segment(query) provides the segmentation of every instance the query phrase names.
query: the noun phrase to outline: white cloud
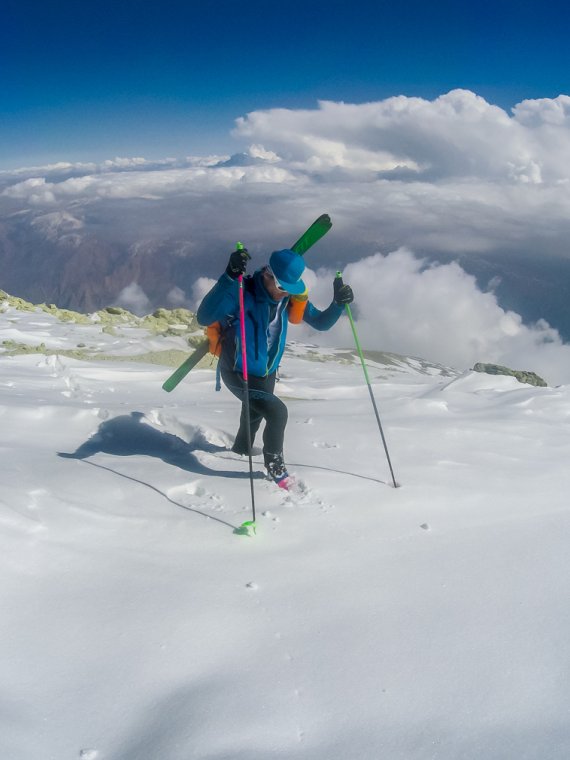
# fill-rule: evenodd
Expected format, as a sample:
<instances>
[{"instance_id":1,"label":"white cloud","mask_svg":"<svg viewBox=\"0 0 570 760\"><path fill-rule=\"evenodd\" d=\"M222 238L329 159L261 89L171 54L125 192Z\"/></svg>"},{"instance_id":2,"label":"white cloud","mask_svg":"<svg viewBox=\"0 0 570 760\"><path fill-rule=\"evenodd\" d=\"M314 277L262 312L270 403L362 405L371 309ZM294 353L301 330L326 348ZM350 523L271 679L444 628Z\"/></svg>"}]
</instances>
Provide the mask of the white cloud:
<instances>
[{"instance_id":1,"label":"white cloud","mask_svg":"<svg viewBox=\"0 0 570 760\"><path fill-rule=\"evenodd\" d=\"M215 284L216 280L204 277L199 277L192 286L190 300L190 307L195 311L197 308L203 298Z\"/></svg>"},{"instance_id":2,"label":"white cloud","mask_svg":"<svg viewBox=\"0 0 570 760\"><path fill-rule=\"evenodd\" d=\"M56 199L53 190L54 184L46 182L45 178L41 177L34 177L14 184L5 189L2 194L6 197L16 200L22 200L28 203L42 205L50 205L54 203Z\"/></svg>"},{"instance_id":3,"label":"white cloud","mask_svg":"<svg viewBox=\"0 0 570 760\"><path fill-rule=\"evenodd\" d=\"M129 169L135 167L146 166L153 163L142 157L130 157L132 158L124 157L116 157L111 160L105 160L102 165L106 168L111 169L119 168L123 169L125 168Z\"/></svg>"},{"instance_id":4,"label":"white cloud","mask_svg":"<svg viewBox=\"0 0 570 760\"><path fill-rule=\"evenodd\" d=\"M468 369L479 361L504 364L516 369L532 370L542 375L552 384L570 381L570 345L563 344L558 332L543 322L530 326L524 325L519 314L501 308L494 294L479 289L474 278L466 273L458 264L431 265L407 250L402 249L386 255L377 254L347 266L343 273L344 281L351 285L356 296L353 308L360 340L364 348L389 351L427 358L461 369ZM307 272L306 280L310 288L310 299L321 309L331 302L334 271L321 269L315 273ZM303 335L332 345L353 346L354 342L348 321L344 319L332 331L317 336L306 327ZM292 327L291 338L296 336Z\"/></svg>"},{"instance_id":5,"label":"white cloud","mask_svg":"<svg viewBox=\"0 0 570 760\"><path fill-rule=\"evenodd\" d=\"M267 164L246 167L228 166L210 168L202 167L155 169L147 171L126 171L98 173L49 182L44 178L30 178L6 187L2 193L5 197L21 200L34 205L52 204L56 202L63 204L69 201L106 199L127 200L136 199L161 200L190 193L205 195L212 192L233 190L244 185L278 185L303 183L305 179L284 168Z\"/></svg>"},{"instance_id":6,"label":"white cloud","mask_svg":"<svg viewBox=\"0 0 570 760\"><path fill-rule=\"evenodd\" d=\"M149 312L150 305L150 301L146 294L143 290L136 282L132 282L122 290L116 300L118 305L138 315L143 315Z\"/></svg>"},{"instance_id":7,"label":"white cloud","mask_svg":"<svg viewBox=\"0 0 570 760\"><path fill-rule=\"evenodd\" d=\"M555 181L570 178L570 165L563 159L570 156L570 100L568 96L523 102L516 107L511 115L468 90L455 90L431 101L401 96L359 105L322 101L317 109L297 110L274 109L254 112L237 120L236 135L251 140L260 141L292 162L323 170L334 167L354 170L387 171L401 167L438 179L456 177L529 182Z\"/></svg>"},{"instance_id":8,"label":"white cloud","mask_svg":"<svg viewBox=\"0 0 570 760\"><path fill-rule=\"evenodd\" d=\"M180 287L176 286L171 289L167 295L167 301L168 305L172 308L186 307L186 297L184 291Z\"/></svg>"},{"instance_id":9,"label":"white cloud","mask_svg":"<svg viewBox=\"0 0 570 760\"><path fill-rule=\"evenodd\" d=\"M554 99L546 99L548 98L529 100L524 100L513 109L515 117L519 123L532 128L541 127L544 125L570 127L570 97L566 95L561 95Z\"/></svg>"},{"instance_id":10,"label":"white cloud","mask_svg":"<svg viewBox=\"0 0 570 760\"><path fill-rule=\"evenodd\" d=\"M38 166L24 167L7 170L0 170L0 180L7 178L15 179L21 176L45 176L53 173L58 174L62 174L74 172L84 172L82 173L92 172L97 170L97 164L93 163L83 163L55 162L57 163Z\"/></svg>"},{"instance_id":11,"label":"white cloud","mask_svg":"<svg viewBox=\"0 0 570 760\"><path fill-rule=\"evenodd\" d=\"M417 172L429 170L448 176L463 176L474 173L497 176L499 168L494 158L501 155L501 165L505 165L504 153L519 158L516 123L505 112L470 92L457 90L432 101L401 96L374 103L359 105L322 101L318 109L291 111L280 109L254 112L237 121L236 135L249 139L262 141L291 161L312 164L321 168L336 166L355 170L388 171L397 167L405 167ZM485 148L490 141L496 146L491 155Z\"/></svg>"},{"instance_id":12,"label":"white cloud","mask_svg":"<svg viewBox=\"0 0 570 760\"><path fill-rule=\"evenodd\" d=\"M251 157L255 159L259 159L273 163L281 160L279 156L272 151L267 150L261 145L254 144L250 146L248 152Z\"/></svg>"}]
</instances>

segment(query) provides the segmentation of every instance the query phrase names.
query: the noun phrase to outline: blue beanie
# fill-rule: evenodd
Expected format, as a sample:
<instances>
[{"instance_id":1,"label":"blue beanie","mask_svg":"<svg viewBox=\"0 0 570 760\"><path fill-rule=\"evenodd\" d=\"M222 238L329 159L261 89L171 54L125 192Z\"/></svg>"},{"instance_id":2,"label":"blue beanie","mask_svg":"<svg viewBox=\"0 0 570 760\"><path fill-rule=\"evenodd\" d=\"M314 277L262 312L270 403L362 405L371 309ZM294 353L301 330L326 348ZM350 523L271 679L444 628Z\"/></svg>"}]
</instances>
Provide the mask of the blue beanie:
<instances>
[{"instance_id":1,"label":"blue beanie","mask_svg":"<svg viewBox=\"0 0 570 760\"><path fill-rule=\"evenodd\" d=\"M296 295L303 293L306 287L301 277L305 268L303 257L289 249L283 249L272 253L269 262L270 267L281 287L289 293Z\"/></svg>"}]
</instances>

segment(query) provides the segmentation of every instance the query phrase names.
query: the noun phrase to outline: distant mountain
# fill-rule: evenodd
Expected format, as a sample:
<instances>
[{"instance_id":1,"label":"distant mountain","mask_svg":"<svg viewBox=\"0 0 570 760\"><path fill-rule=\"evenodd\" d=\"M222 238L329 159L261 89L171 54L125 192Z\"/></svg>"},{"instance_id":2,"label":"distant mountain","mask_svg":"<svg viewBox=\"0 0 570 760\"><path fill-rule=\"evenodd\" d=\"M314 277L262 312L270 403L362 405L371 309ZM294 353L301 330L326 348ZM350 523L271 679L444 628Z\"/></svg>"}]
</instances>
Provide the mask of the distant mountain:
<instances>
[{"instance_id":1,"label":"distant mountain","mask_svg":"<svg viewBox=\"0 0 570 760\"><path fill-rule=\"evenodd\" d=\"M34 215L31 211L4 219L0 224L0 288L32 302L57 303L59 307L88 312L117 303L122 290L134 282L143 290L150 302L150 307L184 305L172 302L172 290L177 286L184 291L192 284L196 276L196 266L187 254L190 247L189 242L181 239L141 240L134 244L126 242L109 240L86 229L82 220L67 212L57 212Z\"/></svg>"}]
</instances>

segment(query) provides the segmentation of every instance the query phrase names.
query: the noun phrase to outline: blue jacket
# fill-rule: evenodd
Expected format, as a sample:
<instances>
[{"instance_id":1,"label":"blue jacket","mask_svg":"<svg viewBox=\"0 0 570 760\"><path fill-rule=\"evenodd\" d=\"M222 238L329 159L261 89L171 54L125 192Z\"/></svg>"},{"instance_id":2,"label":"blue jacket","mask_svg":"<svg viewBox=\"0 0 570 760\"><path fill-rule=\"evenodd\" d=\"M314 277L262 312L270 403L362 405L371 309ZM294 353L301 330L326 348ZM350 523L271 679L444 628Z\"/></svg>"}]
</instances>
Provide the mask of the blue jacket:
<instances>
[{"instance_id":1,"label":"blue jacket","mask_svg":"<svg viewBox=\"0 0 570 760\"><path fill-rule=\"evenodd\" d=\"M253 276L244 278L244 304L248 373L258 377L263 377L276 371L284 352L287 334L289 296L277 302L271 298L263 284L261 271L256 271ZM197 312L198 322L204 326L220 321L223 335L221 363L229 369L242 371L241 342L239 324L239 283L224 273L202 301ZM309 300L302 319L317 330L328 330L336 323L343 311L342 307L333 302L325 311L318 310ZM269 338L271 322L273 336Z\"/></svg>"}]
</instances>

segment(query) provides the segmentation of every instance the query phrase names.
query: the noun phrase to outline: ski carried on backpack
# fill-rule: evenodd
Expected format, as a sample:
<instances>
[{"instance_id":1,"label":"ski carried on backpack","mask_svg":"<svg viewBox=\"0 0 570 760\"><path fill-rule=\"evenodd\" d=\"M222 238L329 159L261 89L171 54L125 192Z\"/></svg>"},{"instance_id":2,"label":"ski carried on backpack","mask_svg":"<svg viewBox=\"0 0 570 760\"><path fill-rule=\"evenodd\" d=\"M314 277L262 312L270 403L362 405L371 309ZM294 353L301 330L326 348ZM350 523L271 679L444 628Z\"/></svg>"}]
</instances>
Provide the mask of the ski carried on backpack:
<instances>
[{"instance_id":1,"label":"ski carried on backpack","mask_svg":"<svg viewBox=\"0 0 570 760\"><path fill-rule=\"evenodd\" d=\"M332 223L329 214L323 214L316 219L296 242L291 246L291 250L302 256L331 229ZM209 352L209 342L206 338L194 351L167 379L162 386L163 390L171 392L192 369Z\"/></svg>"},{"instance_id":2,"label":"ski carried on backpack","mask_svg":"<svg viewBox=\"0 0 570 760\"><path fill-rule=\"evenodd\" d=\"M194 351L168 378L163 384L162 387L165 391L169 392L173 390L180 382L199 362L209 351L209 340L203 340Z\"/></svg>"},{"instance_id":3,"label":"ski carried on backpack","mask_svg":"<svg viewBox=\"0 0 570 760\"><path fill-rule=\"evenodd\" d=\"M302 256L305 252L323 237L332 227L332 222L328 214L324 214L317 218L296 242L291 248L292 251Z\"/></svg>"}]
</instances>

